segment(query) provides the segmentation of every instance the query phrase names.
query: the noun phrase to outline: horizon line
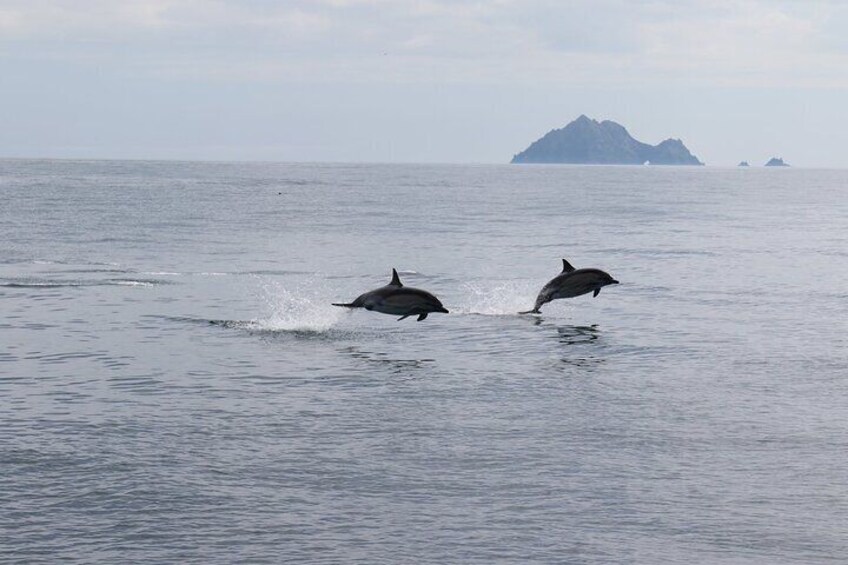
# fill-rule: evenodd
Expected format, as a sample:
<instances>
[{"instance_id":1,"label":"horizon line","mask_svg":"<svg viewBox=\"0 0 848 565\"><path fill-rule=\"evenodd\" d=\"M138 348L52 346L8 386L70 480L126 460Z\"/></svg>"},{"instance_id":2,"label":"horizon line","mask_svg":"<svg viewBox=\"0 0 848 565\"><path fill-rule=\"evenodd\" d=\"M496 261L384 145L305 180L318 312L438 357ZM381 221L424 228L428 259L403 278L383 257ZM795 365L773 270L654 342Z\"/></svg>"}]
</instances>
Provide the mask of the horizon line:
<instances>
[{"instance_id":1,"label":"horizon line","mask_svg":"<svg viewBox=\"0 0 848 565\"><path fill-rule=\"evenodd\" d=\"M746 166L702 163L701 165L671 164L626 164L604 163L520 163L485 161L382 161L360 160L322 160L248 159L196 158L162 157L88 157L46 156L0 156L0 162L9 161L53 161L76 162L94 161L105 162L154 162L173 163L248 164L252 163L263 164L368 165L396 165L491 166L507 165L514 166L611 167L654 168L685 168L702 169L706 168L723 169L731 168L736 169L800 169L845 170L847 166L827 165L793 165L781 166L751 165Z\"/></svg>"}]
</instances>

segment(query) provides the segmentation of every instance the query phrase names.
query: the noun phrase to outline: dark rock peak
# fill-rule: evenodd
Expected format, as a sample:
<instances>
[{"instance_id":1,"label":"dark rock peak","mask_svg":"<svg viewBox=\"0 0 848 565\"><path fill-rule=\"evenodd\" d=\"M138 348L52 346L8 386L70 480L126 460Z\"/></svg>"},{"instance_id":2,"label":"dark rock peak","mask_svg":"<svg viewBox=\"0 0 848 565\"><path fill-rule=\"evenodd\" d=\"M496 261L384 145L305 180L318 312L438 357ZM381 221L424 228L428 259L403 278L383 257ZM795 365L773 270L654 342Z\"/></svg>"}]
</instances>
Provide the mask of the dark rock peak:
<instances>
[{"instance_id":1,"label":"dark rock peak","mask_svg":"<svg viewBox=\"0 0 848 565\"><path fill-rule=\"evenodd\" d=\"M660 143L657 147L664 146L673 146L678 147L683 146L685 147L681 139L669 138Z\"/></svg>"},{"instance_id":2,"label":"dark rock peak","mask_svg":"<svg viewBox=\"0 0 848 565\"><path fill-rule=\"evenodd\" d=\"M533 143L524 151L513 157L512 163L559 163L582 164L642 164L648 161L652 164L686 165L702 165L700 161L691 154L680 139L669 138L654 146L640 142L632 137L622 125L610 120L599 122L583 114L562 128L552 130Z\"/></svg>"},{"instance_id":3,"label":"dark rock peak","mask_svg":"<svg viewBox=\"0 0 848 565\"><path fill-rule=\"evenodd\" d=\"M789 167L788 163L784 162L782 158L772 157L764 166L771 167Z\"/></svg>"},{"instance_id":4,"label":"dark rock peak","mask_svg":"<svg viewBox=\"0 0 848 565\"><path fill-rule=\"evenodd\" d=\"M748 162L743 160L737 165L740 167L749 167L749 163Z\"/></svg>"}]
</instances>

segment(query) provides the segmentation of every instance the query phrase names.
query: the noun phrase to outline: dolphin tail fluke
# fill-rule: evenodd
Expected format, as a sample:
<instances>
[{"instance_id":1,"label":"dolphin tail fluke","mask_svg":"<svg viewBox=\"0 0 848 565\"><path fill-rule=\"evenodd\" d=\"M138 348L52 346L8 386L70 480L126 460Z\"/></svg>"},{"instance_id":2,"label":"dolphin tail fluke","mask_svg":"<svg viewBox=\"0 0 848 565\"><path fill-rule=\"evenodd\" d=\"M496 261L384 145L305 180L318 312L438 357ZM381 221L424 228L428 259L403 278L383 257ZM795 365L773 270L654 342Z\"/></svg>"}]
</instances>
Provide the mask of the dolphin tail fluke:
<instances>
[{"instance_id":1,"label":"dolphin tail fluke","mask_svg":"<svg viewBox=\"0 0 848 565\"><path fill-rule=\"evenodd\" d=\"M340 307L353 308L356 306L352 303L331 303L331 305Z\"/></svg>"}]
</instances>

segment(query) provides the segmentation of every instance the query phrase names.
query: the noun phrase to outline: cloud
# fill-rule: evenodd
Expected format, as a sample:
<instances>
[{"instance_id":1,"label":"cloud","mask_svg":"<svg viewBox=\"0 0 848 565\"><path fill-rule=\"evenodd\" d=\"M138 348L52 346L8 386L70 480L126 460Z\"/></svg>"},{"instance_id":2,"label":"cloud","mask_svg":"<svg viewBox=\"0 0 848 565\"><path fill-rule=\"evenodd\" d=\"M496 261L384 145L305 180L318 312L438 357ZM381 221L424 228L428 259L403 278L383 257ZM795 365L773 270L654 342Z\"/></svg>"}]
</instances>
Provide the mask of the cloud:
<instances>
[{"instance_id":1,"label":"cloud","mask_svg":"<svg viewBox=\"0 0 848 565\"><path fill-rule=\"evenodd\" d=\"M588 84L667 84L683 81L702 84L827 86L848 87L848 76L842 71L848 63L848 8L839 2L654 0L641 2L621 0L531 0L447 1L330 0L274 2L269 0L158 0L117 2L102 0L8 0L0 10L0 52L4 58L55 59L120 66L122 72L234 81L417 82L513 83L517 81Z\"/></svg>"}]
</instances>

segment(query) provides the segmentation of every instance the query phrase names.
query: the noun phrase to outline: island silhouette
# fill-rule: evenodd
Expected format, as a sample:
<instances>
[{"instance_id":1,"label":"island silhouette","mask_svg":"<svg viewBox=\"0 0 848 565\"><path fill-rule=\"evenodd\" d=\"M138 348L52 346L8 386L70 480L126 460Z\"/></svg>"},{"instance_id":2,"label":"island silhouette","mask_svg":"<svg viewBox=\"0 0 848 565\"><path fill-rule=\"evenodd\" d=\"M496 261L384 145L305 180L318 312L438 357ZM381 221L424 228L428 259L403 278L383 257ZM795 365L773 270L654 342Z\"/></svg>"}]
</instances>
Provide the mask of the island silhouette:
<instances>
[{"instance_id":1,"label":"island silhouette","mask_svg":"<svg viewBox=\"0 0 848 565\"><path fill-rule=\"evenodd\" d=\"M763 166L770 167L787 167L790 165L781 158L773 157Z\"/></svg>"},{"instance_id":2,"label":"island silhouette","mask_svg":"<svg viewBox=\"0 0 848 565\"><path fill-rule=\"evenodd\" d=\"M703 165L703 163L689 151L680 139L667 139L654 146L639 141L633 138L623 126L613 121L607 120L600 122L582 115L563 128L552 130L512 158L511 163L614 164L689 165Z\"/></svg>"}]
</instances>

